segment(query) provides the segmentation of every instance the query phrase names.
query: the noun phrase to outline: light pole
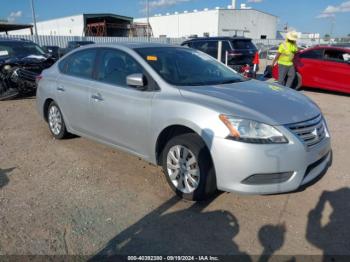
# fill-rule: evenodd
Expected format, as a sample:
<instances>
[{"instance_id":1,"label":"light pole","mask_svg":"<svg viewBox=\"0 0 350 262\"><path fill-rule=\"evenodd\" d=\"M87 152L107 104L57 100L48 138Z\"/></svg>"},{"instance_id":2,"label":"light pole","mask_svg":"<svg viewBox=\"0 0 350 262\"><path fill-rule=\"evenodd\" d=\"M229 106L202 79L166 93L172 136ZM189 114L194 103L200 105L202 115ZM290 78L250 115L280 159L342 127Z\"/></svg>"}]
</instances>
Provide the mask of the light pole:
<instances>
[{"instance_id":1,"label":"light pole","mask_svg":"<svg viewBox=\"0 0 350 262\"><path fill-rule=\"evenodd\" d=\"M31 0L31 5L33 20L34 28L35 40L38 45L39 43L38 34L37 30L36 17L34 4L34 0Z\"/></svg>"},{"instance_id":2,"label":"light pole","mask_svg":"<svg viewBox=\"0 0 350 262\"><path fill-rule=\"evenodd\" d=\"M150 29L149 18L149 0L147 0L146 4L147 14L147 39L149 43L150 41L150 32L149 27Z\"/></svg>"},{"instance_id":3,"label":"light pole","mask_svg":"<svg viewBox=\"0 0 350 262\"><path fill-rule=\"evenodd\" d=\"M335 25L335 17L331 17L331 21L330 34L330 38L332 38Z\"/></svg>"}]
</instances>

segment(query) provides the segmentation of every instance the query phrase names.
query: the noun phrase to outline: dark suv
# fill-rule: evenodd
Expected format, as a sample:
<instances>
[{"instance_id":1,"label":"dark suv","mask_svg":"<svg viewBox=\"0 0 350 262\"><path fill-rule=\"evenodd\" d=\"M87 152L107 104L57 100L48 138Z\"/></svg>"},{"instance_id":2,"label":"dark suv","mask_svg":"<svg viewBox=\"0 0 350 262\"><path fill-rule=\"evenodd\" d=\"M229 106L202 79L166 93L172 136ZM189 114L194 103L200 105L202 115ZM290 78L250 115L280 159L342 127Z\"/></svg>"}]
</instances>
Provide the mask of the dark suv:
<instances>
[{"instance_id":1,"label":"dark suv","mask_svg":"<svg viewBox=\"0 0 350 262\"><path fill-rule=\"evenodd\" d=\"M208 54L217 59L218 51L218 42L222 40L222 54L221 61L225 63L225 58L226 50L228 53L228 65L234 69L239 71L242 66L247 64L252 65L255 54L257 51L257 49L250 38L240 37L210 37L206 38L196 38L188 40L182 43L182 46L187 46L199 50Z\"/></svg>"},{"instance_id":2,"label":"dark suv","mask_svg":"<svg viewBox=\"0 0 350 262\"><path fill-rule=\"evenodd\" d=\"M67 46L65 48L61 48L59 51L59 56L61 57L68 53L69 52L73 50L82 46L93 44L95 44L95 42L91 41L68 41Z\"/></svg>"}]
</instances>

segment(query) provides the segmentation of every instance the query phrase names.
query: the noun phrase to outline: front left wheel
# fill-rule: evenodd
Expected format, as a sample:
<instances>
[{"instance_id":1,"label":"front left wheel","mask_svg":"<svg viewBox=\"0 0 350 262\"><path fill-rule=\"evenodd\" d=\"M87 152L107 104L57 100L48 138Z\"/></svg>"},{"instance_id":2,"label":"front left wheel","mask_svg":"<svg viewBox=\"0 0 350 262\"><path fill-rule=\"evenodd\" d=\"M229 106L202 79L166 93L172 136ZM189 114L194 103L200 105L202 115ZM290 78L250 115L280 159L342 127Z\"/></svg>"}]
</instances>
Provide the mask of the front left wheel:
<instances>
[{"instance_id":1,"label":"front left wheel","mask_svg":"<svg viewBox=\"0 0 350 262\"><path fill-rule=\"evenodd\" d=\"M60 109L56 103L57 102L52 101L48 107L47 116L49 128L53 136L57 139L62 139L68 136L68 132L67 132L65 123Z\"/></svg>"}]
</instances>

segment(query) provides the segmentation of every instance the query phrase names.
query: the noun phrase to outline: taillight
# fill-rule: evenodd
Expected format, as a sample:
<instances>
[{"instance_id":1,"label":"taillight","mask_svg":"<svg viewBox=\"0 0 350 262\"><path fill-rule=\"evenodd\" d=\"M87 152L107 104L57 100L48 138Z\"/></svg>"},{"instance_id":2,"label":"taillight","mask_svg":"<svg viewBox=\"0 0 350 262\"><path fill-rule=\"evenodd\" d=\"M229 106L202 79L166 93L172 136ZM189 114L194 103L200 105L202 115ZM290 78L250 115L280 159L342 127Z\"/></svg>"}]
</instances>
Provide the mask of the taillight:
<instances>
[{"instance_id":1,"label":"taillight","mask_svg":"<svg viewBox=\"0 0 350 262\"><path fill-rule=\"evenodd\" d=\"M43 78L42 75L38 75L35 77L35 81L37 85L39 81Z\"/></svg>"}]
</instances>

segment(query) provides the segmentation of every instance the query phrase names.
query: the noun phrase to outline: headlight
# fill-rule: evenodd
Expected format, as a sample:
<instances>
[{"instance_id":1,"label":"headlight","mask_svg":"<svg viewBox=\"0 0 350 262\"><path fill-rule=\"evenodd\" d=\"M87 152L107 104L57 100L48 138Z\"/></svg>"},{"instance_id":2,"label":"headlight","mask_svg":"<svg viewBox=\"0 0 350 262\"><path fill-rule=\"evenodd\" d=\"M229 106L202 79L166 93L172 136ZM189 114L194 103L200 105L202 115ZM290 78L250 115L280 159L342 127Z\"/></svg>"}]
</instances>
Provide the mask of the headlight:
<instances>
[{"instance_id":1,"label":"headlight","mask_svg":"<svg viewBox=\"0 0 350 262\"><path fill-rule=\"evenodd\" d=\"M274 127L266 124L251 120L233 117L234 116L222 115L222 113L219 117L222 122L226 125L230 132L229 138L239 141L249 143L265 144L282 143L288 143L287 138L278 130Z\"/></svg>"},{"instance_id":2,"label":"headlight","mask_svg":"<svg viewBox=\"0 0 350 262\"><path fill-rule=\"evenodd\" d=\"M12 67L9 65L5 65L4 68L4 70L8 71L11 70Z\"/></svg>"}]
</instances>

